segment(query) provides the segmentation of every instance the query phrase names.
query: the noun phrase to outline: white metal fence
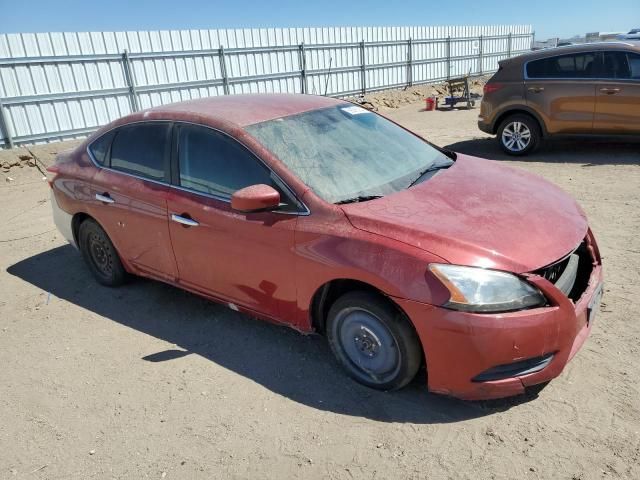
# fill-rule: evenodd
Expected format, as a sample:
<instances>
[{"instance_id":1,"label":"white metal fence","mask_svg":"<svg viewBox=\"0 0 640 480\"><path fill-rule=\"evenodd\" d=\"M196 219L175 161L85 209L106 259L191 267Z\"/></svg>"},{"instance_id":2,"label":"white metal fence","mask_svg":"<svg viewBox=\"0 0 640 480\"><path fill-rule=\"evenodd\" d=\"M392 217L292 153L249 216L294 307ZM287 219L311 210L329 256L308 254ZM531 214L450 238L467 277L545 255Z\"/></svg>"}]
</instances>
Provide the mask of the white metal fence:
<instances>
[{"instance_id":1,"label":"white metal fence","mask_svg":"<svg viewBox=\"0 0 640 480\"><path fill-rule=\"evenodd\" d=\"M502 26L304 28L114 32L21 34L0 34L0 147L45 142L84 136L104 124L133 111L172 102L215 95L266 92L293 92L344 96L408 85L440 81L450 77L495 71L498 61L531 49L534 36L530 26Z\"/></svg>"}]
</instances>

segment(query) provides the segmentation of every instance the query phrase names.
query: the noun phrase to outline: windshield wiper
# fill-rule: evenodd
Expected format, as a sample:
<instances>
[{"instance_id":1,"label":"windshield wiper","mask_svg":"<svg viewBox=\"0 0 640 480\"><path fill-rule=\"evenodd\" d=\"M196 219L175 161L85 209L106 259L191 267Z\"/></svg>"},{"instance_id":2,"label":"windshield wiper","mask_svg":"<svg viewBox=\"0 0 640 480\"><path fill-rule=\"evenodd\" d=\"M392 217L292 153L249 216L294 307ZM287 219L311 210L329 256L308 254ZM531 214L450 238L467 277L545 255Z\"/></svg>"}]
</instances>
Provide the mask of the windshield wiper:
<instances>
[{"instance_id":1,"label":"windshield wiper","mask_svg":"<svg viewBox=\"0 0 640 480\"><path fill-rule=\"evenodd\" d=\"M409 184L407 188L411 187L417 183L426 174L437 170L449 168L454 162L450 161L448 162L438 162L431 165L427 168L421 171Z\"/></svg>"},{"instance_id":2,"label":"windshield wiper","mask_svg":"<svg viewBox=\"0 0 640 480\"><path fill-rule=\"evenodd\" d=\"M335 202L335 204L344 204L362 202L376 199L381 198L384 196L382 195L360 195L358 196L342 200Z\"/></svg>"}]
</instances>

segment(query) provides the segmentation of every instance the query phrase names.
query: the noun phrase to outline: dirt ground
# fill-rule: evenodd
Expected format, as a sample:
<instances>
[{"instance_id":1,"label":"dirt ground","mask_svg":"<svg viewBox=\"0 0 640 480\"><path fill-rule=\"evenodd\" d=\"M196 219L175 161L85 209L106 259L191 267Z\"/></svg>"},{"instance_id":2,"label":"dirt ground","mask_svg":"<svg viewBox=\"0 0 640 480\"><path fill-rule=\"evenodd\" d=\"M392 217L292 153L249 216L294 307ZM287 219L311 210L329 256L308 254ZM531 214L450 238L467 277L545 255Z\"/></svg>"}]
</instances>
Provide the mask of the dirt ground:
<instances>
[{"instance_id":1,"label":"dirt ground","mask_svg":"<svg viewBox=\"0 0 640 480\"><path fill-rule=\"evenodd\" d=\"M417 85L406 88L392 89L369 93L361 100L367 102L369 107L383 111L400 108L411 104L420 102L425 105L424 100L428 97L433 97L437 99L440 106L444 106L444 98L450 95L448 87L446 83L438 83L434 84L429 84ZM475 102L479 102L484 85L490 76L485 75L483 76L475 76L469 78L468 83L470 92ZM453 92L456 97L462 95L461 90L457 90ZM358 100L359 97L354 97L350 100Z\"/></svg>"},{"instance_id":2,"label":"dirt ground","mask_svg":"<svg viewBox=\"0 0 640 480\"><path fill-rule=\"evenodd\" d=\"M575 139L551 142L525 161L514 161L501 155L495 143L475 128L476 111L421 112L422 104L415 103L386 113L430 138L434 143L538 173L572 193L586 210L599 241L605 264L606 292L593 334L562 375L535 396L492 402L467 403L428 393L420 378L400 392L380 393L355 384L341 372L321 337L301 335L286 328L263 323L158 282L138 280L123 288L109 290L93 281L78 254L54 229L47 185L37 167L12 166L0 178L0 478L51 479L86 478L161 478L498 479L640 479L640 240L640 141ZM62 143L19 152L3 152L3 159L13 159L18 154L34 155L45 164Z\"/></svg>"}]
</instances>

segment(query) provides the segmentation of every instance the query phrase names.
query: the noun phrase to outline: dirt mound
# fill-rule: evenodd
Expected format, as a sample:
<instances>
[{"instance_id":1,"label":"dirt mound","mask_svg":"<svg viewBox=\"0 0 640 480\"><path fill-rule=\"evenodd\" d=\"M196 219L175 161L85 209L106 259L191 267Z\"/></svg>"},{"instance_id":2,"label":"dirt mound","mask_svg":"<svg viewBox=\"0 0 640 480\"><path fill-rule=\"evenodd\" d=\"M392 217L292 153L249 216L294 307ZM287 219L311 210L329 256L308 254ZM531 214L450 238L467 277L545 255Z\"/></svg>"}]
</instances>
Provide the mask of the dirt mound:
<instances>
[{"instance_id":1,"label":"dirt mound","mask_svg":"<svg viewBox=\"0 0 640 480\"><path fill-rule=\"evenodd\" d=\"M414 103L422 102L429 97L437 97L442 105L444 98L449 95L447 84L443 83L419 85L400 89L385 90L368 94L363 97L351 98L359 102L366 102L374 107L374 109L396 109ZM469 78L470 88L472 94L482 95L483 87L490 77L488 76L483 76L479 77Z\"/></svg>"}]
</instances>

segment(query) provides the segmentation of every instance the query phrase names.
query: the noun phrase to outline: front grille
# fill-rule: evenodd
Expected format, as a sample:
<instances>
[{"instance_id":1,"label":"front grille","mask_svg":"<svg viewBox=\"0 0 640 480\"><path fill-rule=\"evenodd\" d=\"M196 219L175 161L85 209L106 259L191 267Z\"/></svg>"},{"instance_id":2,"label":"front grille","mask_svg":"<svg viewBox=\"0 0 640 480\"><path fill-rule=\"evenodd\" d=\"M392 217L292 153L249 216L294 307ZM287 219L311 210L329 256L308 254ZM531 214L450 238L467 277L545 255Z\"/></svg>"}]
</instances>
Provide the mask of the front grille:
<instances>
[{"instance_id":1,"label":"front grille","mask_svg":"<svg viewBox=\"0 0 640 480\"><path fill-rule=\"evenodd\" d=\"M576 249L567 256L560 260L548 266L534 272L532 272L543 277L552 283L573 301L577 301L587 288L593 265L593 260L585 240Z\"/></svg>"},{"instance_id":2,"label":"front grille","mask_svg":"<svg viewBox=\"0 0 640 480\"><path fill-rule=\"evenodd\" d=\"M555 283L559 279L566 268L569 262L570 256L567 256L565 259L558 262L541 270L539 274L552 283Z\"/></svg>"}]
</instances>

